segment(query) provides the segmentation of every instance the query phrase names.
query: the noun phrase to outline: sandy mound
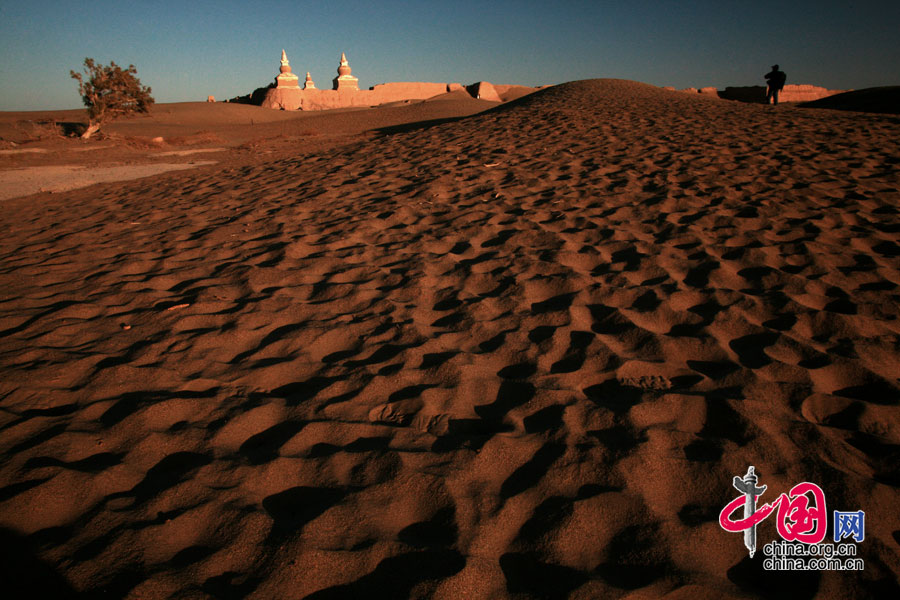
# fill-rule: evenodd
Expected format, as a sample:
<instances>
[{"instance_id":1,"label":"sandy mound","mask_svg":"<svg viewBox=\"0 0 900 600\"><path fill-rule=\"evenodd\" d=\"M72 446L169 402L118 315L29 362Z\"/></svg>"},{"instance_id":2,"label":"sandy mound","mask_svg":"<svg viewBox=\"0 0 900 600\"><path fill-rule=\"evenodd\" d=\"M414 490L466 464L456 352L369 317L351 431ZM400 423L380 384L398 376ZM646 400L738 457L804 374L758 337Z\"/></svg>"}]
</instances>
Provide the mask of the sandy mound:
<instances>
[{"instance_id":1,"label":"sandy mound","mask_svg":"<svg viewBox=\"0 0 900 600\"><path fill-rule=\"evenodd\" d=\"M899 573L900 308L899 123L891 117L727 103L614 79L558 85L462 120L412 127L323 150L247 156L242 163L3 203L0 281L0 522L5 542L17 546L16 571L45 587L116 597L422 598L772 597L789 589L801 597L894 597ZM751 561L740 536L720 529L718 512L737 495L731 480L754 465L770 501L803 480L822 485L831 509L865 511L864 571L764 571L761 552ZM759 526L760 546L777 538L771 518Z\"/></svg>"},{"instance_id":2,"label":"sandy mound","mask_svg":"<svg viewBox=\"0 0 900 600\"><path fill-rule=\"evenodd\" d=\"M802 107L819 108L877 113L900 114L900 86L890 86L862 89L838 94L818 100L801 104Z\"/></svg>"}]
</instances>

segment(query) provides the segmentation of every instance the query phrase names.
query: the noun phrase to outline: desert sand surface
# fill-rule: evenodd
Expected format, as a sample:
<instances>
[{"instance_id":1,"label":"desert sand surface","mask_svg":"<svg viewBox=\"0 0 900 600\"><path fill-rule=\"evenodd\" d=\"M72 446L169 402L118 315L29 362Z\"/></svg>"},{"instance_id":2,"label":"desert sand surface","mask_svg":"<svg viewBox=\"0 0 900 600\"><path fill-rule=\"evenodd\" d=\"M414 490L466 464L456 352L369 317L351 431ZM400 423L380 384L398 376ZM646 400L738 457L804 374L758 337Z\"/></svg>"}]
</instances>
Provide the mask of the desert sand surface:
<instances>
[{"instance_id":1,"label":"desert sand surface","mask_svg":"<svg viewBox=\"0 0 900 600\"><path fill-rule=\"evenodd\" d=\"M100 142L63 138L60 131L73 130L84 120L84 111L0 112L0 201L41 192L61 192L103 182L127 180L151 176L163 172L221 163L247 164L248 155L265 156L279 149L296 153L338 146L391 127L402 127L410 123L424 123L455 119L485 110L498 104L474 99L464 92L444 94L424 101L404 101L387 106L311 112L285 112L240 104L196 102L154 105L149 113L104 125ZM512 89L506 97L515 98L535 89L509 85ZM235 151L225 155L217 154L229 149Z\"/></svg>"},{"instance_id":2,"label":"desert sand surface","mask_svg":"<svg viewBox=\"0 0 900 600\"><path fill-rule=\"evenodd\" d=\"M16 197L29 195L41 192L58 192L81 188L97 183L128 180L151 176L173 170L182 170L213 163L216 161L200 161L188 163L159 163L143 165L126 165L102 167L89 167L82 165L35 166L24 168L5 170L0 170L0 201ZM160 152L158 156L182 156L195 153L217 152L221 149L200 149L165 152Z\"/></svg>"},{"instance_id":3,"label":"desert sand surface","mask_svg":"<svg viewBox=\"0 0 900 600\"><path fill-rule=\"evenodd\" d=\"M0 523L8 579L37 597L144 598L888 598L900 593L900 244L900 121L895 116L734 103L621 80L591 80L555 86L500 105L453 97L409 105L309 115L237 110L228 122L177 117L203 108L191 105L116 124L110 146L75 156L79 142L43 140L20 144L49 150L0 156L5 169L68 164L151 163L153 153L225 146L216 152L166 156L161 162L217 161L148 177L3 200L0 254ZM717 519L749 465L755 466L769 502L801 481L821 485L831 510L866 511L861 571L769 571ZM773 517L758 525L760 546L777 538ZM146 142L153 134L184 139L160 148Z\"/></svg>"}]
</instances>

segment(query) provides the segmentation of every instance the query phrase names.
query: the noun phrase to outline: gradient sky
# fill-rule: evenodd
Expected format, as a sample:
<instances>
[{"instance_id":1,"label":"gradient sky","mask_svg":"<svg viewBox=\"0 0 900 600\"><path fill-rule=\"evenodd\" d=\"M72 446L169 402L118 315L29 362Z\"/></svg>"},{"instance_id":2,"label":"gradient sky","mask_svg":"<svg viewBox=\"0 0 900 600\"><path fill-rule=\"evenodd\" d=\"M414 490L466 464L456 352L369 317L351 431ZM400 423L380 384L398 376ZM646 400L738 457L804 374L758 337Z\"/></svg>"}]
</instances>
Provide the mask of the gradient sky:
<instances>
[{"instance_id":1,"label":"gradient sky","mask_svg":"<svg viewBox=\"0 0 900 600\"><path fill-rule=\"evenodd\" d=\"M362 88L389 81L488 82L539 85L596 77L626 78L661 86L684 87L762 85L764 72L776 61L788 75L788 83L808 83L841 90L900 84L900 0L819 1L717 0L544 1L470 0L292 1L266 0L44 1L0 0L0 111L78 108L82 107L70 69L79 70L86 56L103 63L134 64L143 84L151 86L156 102L203 101L209 94L223 100L269 84L277 73L281 49L286 50L295 74L310 71L319 88L329 88L343 50Z\"/></svg>"}]
</instances>

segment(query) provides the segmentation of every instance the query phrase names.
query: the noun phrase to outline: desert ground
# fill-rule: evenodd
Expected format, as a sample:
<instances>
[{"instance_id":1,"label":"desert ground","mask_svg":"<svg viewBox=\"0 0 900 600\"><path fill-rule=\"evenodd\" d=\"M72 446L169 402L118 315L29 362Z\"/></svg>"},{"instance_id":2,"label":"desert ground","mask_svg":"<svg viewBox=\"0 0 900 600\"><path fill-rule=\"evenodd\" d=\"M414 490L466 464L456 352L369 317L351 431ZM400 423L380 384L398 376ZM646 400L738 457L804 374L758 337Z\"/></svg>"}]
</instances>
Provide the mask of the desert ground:
<instances>
[{"instance_id":1,"label":"desert ground","mask_svg":"<svg viewBox=\"0 0 900 600\"><path fill-rule=\"evenodd\" d=\"M851 111L743 104L621 80L591 80L558 85L499 104L455 94L377 108L297 113L218 103L159 104L150 115L113 123L97 141L63 138L42 121L78 122L84 111L0 114L0 531L5 591L33 598L550 598L884 598L900 596L900 116ZM759 502L770 502L802 481L821 486L830 511L865 511L865 539L857 544L863 571L765 571L761 546L777 538L774 515L758 525L759 551L751 560L741 534L722 530L718 513L739 494L731 483L752 465L768 489Z\"/></svg>"}]
</instances>

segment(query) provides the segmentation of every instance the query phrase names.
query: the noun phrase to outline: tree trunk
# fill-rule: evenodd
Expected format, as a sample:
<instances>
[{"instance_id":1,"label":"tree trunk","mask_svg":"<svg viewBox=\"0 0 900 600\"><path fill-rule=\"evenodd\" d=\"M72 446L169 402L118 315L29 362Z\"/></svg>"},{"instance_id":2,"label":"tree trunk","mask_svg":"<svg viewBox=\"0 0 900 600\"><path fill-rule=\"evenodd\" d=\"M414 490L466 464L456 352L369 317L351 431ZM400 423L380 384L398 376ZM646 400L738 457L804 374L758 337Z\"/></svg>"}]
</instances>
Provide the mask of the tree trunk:
<instances>
[{"instance_id":1,"label":"tree trunk","mask_svg":"<svg viewBox=\"0 0 900 600\"><path fill-rule=\"evenodd\" d=\"M101 128L99 123L90 122L87 128L81 136L81 139L88 139Z\"/></svg>"}]
</instances>

